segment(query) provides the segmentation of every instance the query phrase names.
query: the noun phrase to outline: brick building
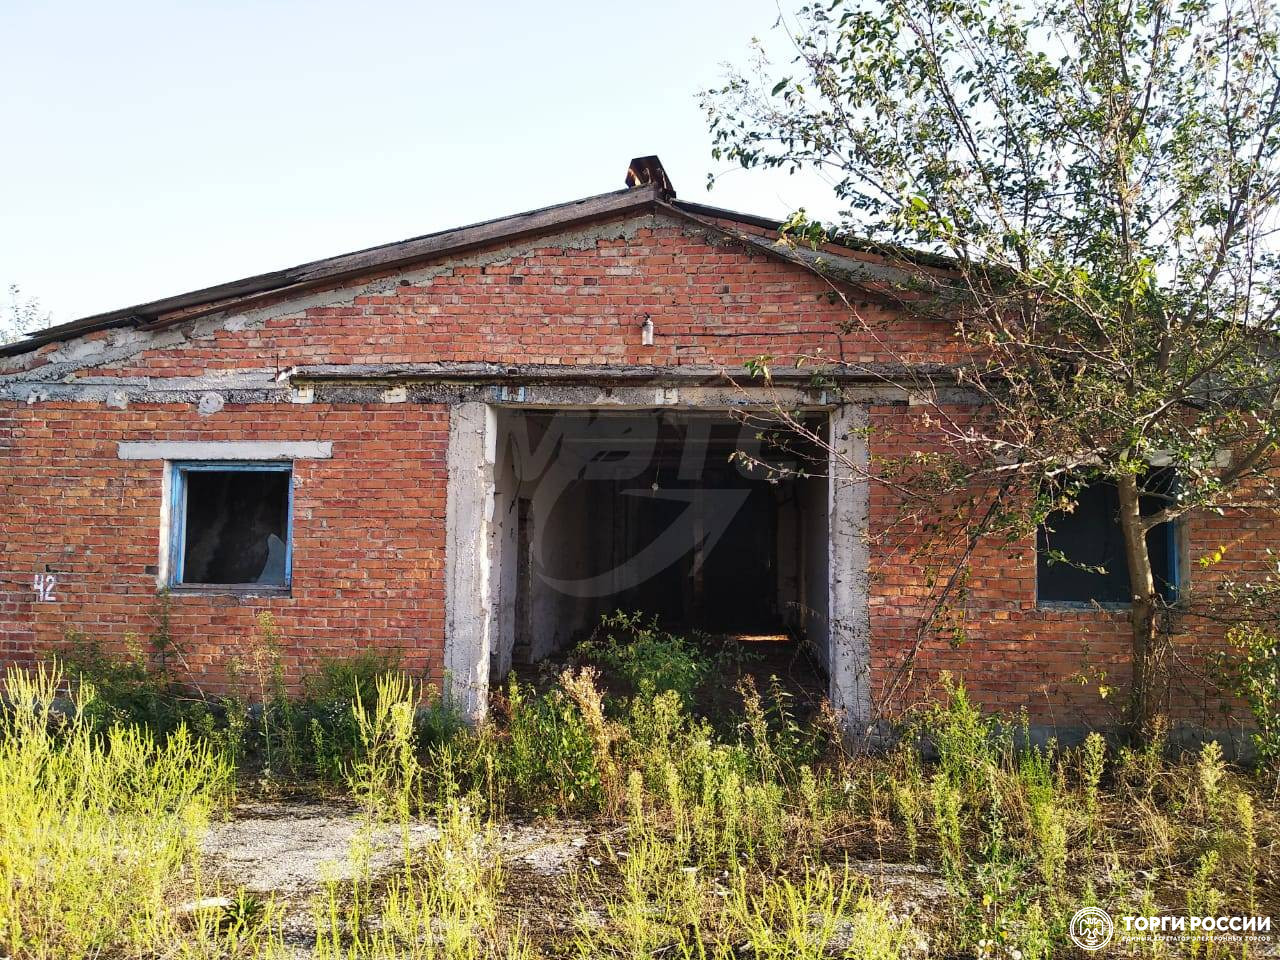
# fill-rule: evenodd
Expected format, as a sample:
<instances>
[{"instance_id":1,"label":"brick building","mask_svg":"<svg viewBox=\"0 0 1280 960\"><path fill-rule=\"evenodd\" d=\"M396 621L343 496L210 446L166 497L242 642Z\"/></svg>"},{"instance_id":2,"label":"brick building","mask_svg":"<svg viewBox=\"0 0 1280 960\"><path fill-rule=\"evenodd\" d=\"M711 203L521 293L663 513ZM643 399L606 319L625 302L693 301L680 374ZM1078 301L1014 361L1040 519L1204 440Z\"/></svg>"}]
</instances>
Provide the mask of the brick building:
<instances>
[{"instance_id":1,"label":"brick building","mask_svg":"<svg viewBox=\"0 0 1280 960\"><path fill-rule=\"evenodd\" d=\"M488 684L518 660L535 660L581 635L604 609L650 609L676 625L745 633L786 632L806 642L829 681L832 701L854 721L871 716L917 636L936 574L913 535L887 535L896 508L889 492L856 478L813 475L774 483L728 458L755 436L742 412L783 403L856 465L921 442L909 391L887 373L906 356L937 365L950 347L947 329L900 313L883 291L900 276L895 266L849 248L820 253L881 334L847 329L847 313L806 253L775 244L777 223L678 200L655 157L633 164L624 190L299 266L57 326L0 349L0 659L37 660L87 636L114 650L151 631L163 595L177 661L193 682L218 690L262 611L273 614L292 674L360 650L395 651L409 668L443 683L475 714L484 711ZM1110 718L1100 686L1124 686L1128 622L1104 578L1077 582L1046 570L1031 540L982 546L965 589L965 643L929 635L916 651L909 700L944 669L963 677L977 700L1067 728ZM1195 516L1162 533L1161 576L1179 593L1194 597L1194 559L1225 543L1233 564L1263 564L1272 529L1262 519ZM821 355L843 364L820 386L803 370L765 384L742 375L744 364L761 355ZM1096 560L1112 535L1103 492L1068 524L1069 546ZM1191 684L1172 690L1167 708L1187 721L1224 726L1211 687ZM1190 615L1174 625L1184 650L1220 638Z\"/></svg>"}]
</instances>

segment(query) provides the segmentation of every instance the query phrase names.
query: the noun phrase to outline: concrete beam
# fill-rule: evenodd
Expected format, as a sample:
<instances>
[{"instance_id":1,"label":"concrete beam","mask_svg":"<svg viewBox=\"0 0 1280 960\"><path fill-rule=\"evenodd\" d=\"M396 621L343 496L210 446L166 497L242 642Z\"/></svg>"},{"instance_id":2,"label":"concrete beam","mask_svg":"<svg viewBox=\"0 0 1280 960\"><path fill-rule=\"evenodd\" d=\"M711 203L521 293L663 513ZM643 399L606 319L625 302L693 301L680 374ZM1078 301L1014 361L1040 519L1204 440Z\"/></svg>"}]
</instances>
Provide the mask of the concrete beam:
<instances>
[{"instance_id":1,"label":"concrete beam","mask_svg":"<svg viewBox=\"0 0 1280 960\"><path fill-rule=\"evenodd\" d=\"M203 441L181 442L157 441L126 441L118 443L118 457L123 460L224 460L277 461L301 459L328 459L332 457L332 443L328 441L301 442L249 441Z\"/></svg>"},{"instance_id":2,"label":"concrete beam","mask_svg":"<svg viewBox=\"0 0 1280 960\"><path fill-rule=\"evenodd\" d=\"M873 718L870 690L869 518L869 457L867 441L868 411L864 406L845 405L832 412L830 420L829 490L829 694L833 707L844 716L847 734L858 741L868 736Z\"/></svg>"},{"instance_id":3,"label":"concrete beam","mask_svg":"<svg viewBox=\"0 0 1280 960\"><path fill-rule=\"evenodd\" d=\"M916 395L908 387L885 383L847 383L835 387L721 382L676 378L666 383L612 385L586 377L548 382L437 378L299 379L282 384L256 375L218 380L181 378L84 378L69 383L40 381L0 384L0 399L34 406L47 403L94 403L117 409L144 403L190 403L194 412L210 413L212 395L224 405L310 403L335 403L367 405L485 403L520 409L542 408L636 410L689 407L723 410L828 409L841 403L874 404L906 404ZM960 387L944 387L936 392L940 403L975 404L981 399Z\"/></svg>"},{"instance_id":4,"label":"concrete beam","mask_svg":"<svg viewBox=\"0 0 1280 960\"><path fill-rule=\"evenodd\" d=\"M851 385L833 389L776 386L766 387L743 385L708 386L695 383L672 385L633 385L611 386L586 380L549 384L495 384L491 382L413 383L406 386L406 402L413 404L480 402L513 409L569 409L618 411L668 409L695 409L718 411L787 409L827 410L841 403L876 404L906 404L910 395L906 388L889 385ZM386 385L321 381L295 388L309 390L314 403L383 404ZM961 390L939 391L939 400L950 403L972 402Z\"/></svg>"},{"instance_id":5,"label":"concrete beam","mask_svg":"<svg viewBox=\"0 0 1280 960\"><path fill-rule=\"evenodd\" d=\"M433 361L396 363L304 365L290 368L278 378L293 384L331 382L351 383L364 382L403 383L454 382L484 382L506 384L538 383L667 384L735 385L742 389L755 387L765 389L779 384L821 389L813 385L816 377L829 384L868 384L880 387L898 381L917 390L923 376L940 386L955 385L955 369L942 364L871 363L821 368L783 366L773 371L767 383L743 367L732 368L713 364L517 364L471 361Z\"/></svg>"},{"instance_id":6,"label":"concrete beam","mask_svg":"<svg viewBox=\"0 0 1280 960\"><path fill-rule=\"evenodd\" d=\"M446 693L454 705L472 722L482 719L487 712L490 663L493 640L491 581L497 424L495 411L485 403L461 403L451 408L448 459L446 534L446 605L444 662Z\"/></svg>"}]
</instances>

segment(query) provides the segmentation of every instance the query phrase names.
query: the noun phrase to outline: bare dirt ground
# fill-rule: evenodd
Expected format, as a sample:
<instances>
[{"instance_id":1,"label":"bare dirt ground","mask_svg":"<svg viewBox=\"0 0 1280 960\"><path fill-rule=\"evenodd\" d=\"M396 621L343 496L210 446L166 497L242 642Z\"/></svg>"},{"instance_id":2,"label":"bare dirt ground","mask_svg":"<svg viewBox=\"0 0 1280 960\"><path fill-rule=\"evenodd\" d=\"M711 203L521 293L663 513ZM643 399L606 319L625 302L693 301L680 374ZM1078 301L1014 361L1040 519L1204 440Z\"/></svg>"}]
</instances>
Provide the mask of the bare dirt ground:
<instances>
[{"instance_id":1,"label":"bare dirt ground","mask_svg":"<svg viewBox=\"0 0 1280 960\"><path fill-rule=\"evenodd\" d=\"M402 867L405 837L399 826L379 826L368 832L363 814L351 804L323 800L257 801L239 803L226 819L213 823L202 841L205 889L216 885L225 896L241 888L274 901L280 913L285 942L299 958L308 957L315 942L313 910L327 883L353 879L357 870L356 848L367 840L370 874L377 879ZM602 844L611 838L599 825L576 821L503 822L494 829L491 848L505 870L507 899L528 920L530 934L554 937L568 933L580 915L574 876L578 869L598 864ZM946 886L935 872L923 866L862 860L849 863L850 869L866 877L873 891L893 899L895 912L925 912L947 896ZM410 854L440 836L434 823L420 820L409 827Z\"/></svg>"},{"instance_id":2,"label":"bare dirt ground","mask_svg":"<svg viewBox=\"0 0 1280 960\"><path fill-rule=\"evenodd\" d=\"M207 889L212 879L224 894L242 888L264 898L271 897L281 912L285 940L300 957L308 956L315 939L313 912L316 899L327 883L350 880L357 874L358 847L368 843L369 874L375 878L388 875L403 865L405 836L399 826L385 825L368 831L364 815L352 805L329 801L257 801L238 804L226 819L212 823L201 844ZM591 838L589 825L570 821L543 821L527 823L506 822L497 827L492 838L492 851L512 877L526 877L544 892L566 878L581 862ZM438 838L440 832L431 821L415 821L408 829L409 854Z\"/></svg>"}]
</instances>

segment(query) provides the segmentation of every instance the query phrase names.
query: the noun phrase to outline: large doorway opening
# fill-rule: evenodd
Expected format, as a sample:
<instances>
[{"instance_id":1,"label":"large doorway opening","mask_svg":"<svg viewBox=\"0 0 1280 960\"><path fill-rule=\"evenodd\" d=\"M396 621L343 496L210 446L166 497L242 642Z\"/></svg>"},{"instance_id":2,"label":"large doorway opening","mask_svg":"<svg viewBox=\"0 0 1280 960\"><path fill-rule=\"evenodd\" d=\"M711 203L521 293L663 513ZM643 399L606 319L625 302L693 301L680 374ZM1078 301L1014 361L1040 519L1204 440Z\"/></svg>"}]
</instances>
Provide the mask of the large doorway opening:
<instances>
[{"instance_id":1,"label":"large doorway opening","mask_svg":"<svg viewBox=\"0 0 1280 960\"><path fill-rule=\"evenodd\" d=\"M497 411L493 536L494 625L490 676L497 680L515 664L541 661L585 637L605 613L618 610L643 612L671 631L692 631L809 648L819 664L827 663L830 515L825 451L766 416L684 410L635 411L529 410L504 408ZM827 413L804 420L817 436L825 436Z\"/></svg>"}]
</instances>

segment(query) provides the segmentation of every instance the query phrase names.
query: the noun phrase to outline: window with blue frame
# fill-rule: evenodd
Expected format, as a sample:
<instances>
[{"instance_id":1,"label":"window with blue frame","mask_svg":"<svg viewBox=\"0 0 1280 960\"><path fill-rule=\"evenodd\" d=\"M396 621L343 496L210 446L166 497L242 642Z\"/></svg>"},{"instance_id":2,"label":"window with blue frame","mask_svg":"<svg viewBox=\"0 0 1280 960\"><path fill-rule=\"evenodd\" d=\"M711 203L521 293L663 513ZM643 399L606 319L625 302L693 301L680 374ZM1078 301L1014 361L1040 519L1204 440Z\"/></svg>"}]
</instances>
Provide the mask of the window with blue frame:
<instances>
[{"instance_id":1,"label":"window with blue frame","mask_svg":"<svg viewBox=\"0 0 1280 960\"><path fill-rule=\"evenodd\" d=\"M173 515L170 564L172 586L211 586L288 588L291 576L291 463L198 462L173 464Z\"/></svg>"},{"instance_id":2,"label":"window with blue frame","mask_svg":"<svg viewBox=\"0 0 1280 960\"><path fill-rule=\"evenodd\" d=\"M1081 489L1074 510L1049 514L1037 535L1037 602L1052 604L1128 604L1132 597L1120 523L1118 494L1113 482L1096 480ZM1180 552L1176 521L1154 526L1147 534L1147 544L1157 588L1166 603L1177 601L1180 575ZM1149 517L1170 504L1176 492L1176 476L1168 467L1149 470L1141 479L1140 510Z\"/></svg>"}]
</instances>

